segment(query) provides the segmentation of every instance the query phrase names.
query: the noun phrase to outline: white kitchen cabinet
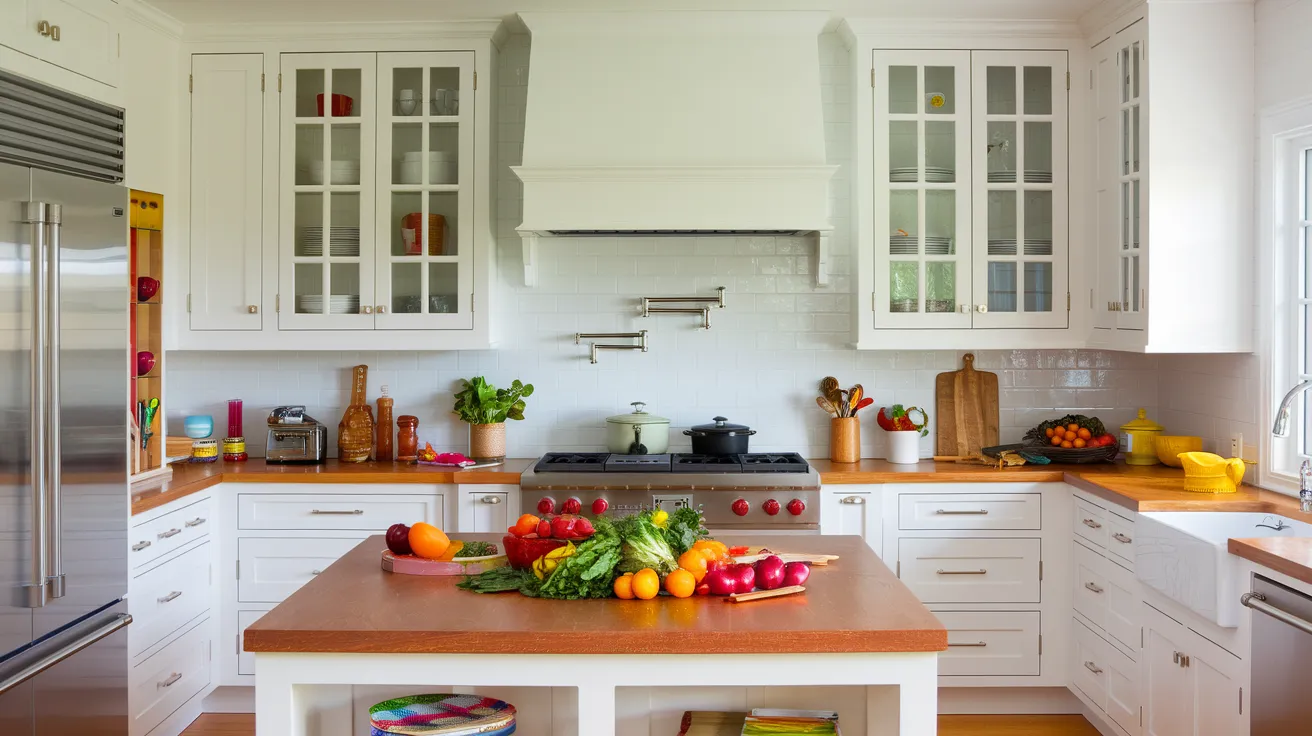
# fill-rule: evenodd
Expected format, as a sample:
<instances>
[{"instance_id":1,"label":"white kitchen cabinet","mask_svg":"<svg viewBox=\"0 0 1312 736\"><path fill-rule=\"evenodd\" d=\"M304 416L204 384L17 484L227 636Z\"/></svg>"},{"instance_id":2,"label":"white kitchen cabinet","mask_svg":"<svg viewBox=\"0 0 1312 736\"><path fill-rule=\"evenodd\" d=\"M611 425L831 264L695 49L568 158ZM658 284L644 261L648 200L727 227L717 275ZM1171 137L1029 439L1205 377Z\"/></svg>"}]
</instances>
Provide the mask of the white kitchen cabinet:
<instances>
[{"instance_id":1,"label":"white kitchen cabinet","mask_svg":"<svg viewBox=\"0 0 1312 736\"><path fill-rule=\"evenodd\" d=\"M1094 141L1093 234L1088 265L1098 275L1087 296L1092 313L1091 346L1146 352L1247 352L1253 350L1251 264L1253 164L1255 102L1252 89L1254 46L1252 9L1241 3L1163 4L1145 3L1106 20L1102 30L1090 38L1094 71L1089 80ZM1200 152L1205 152L1207 176L1199 176Z\"/></svg>"},{"instance_id":2,"label":"white kitchen cabinet","mask_svg":"<svg viewBox=\"0 0 1312 736\"><path fill-rule=\"evenodd\" d=\"M1144 730L1145 736L1241 736L1247 732L1246 699L1243 689L1242 660L1152 606L1145 603L1143 607L1144 631L1143 663Z\"/></svg>"},{"instance_id":3,"label":"white kitchen cabinet","mask_svg":"<svg viewBox=\"0 0 1312 736\"><path fill-rule=\"evenodd\" d=\"M936 611L934 615L942 622L948 633L948 649L939 656L939 671L941 676L1036 676L1040 674L1041 650L1041 617L1039 612L959 611Z\"/></svg>"},{"instance_id":4,"label":"white kitchen cabinet","mask_svg":"<svg viewBox=\"0 0 1312 736\"><path fill-rule=\"evenodd\" d=\"M923 603L1040 603L1041 540L1037 538L951 538L935 537L915 538L903 537L899 540L898 555L899 577Z\"/></svg>"},{"instance_id":5,"label":"white kitchen cabinet","mask_svg":"<svg viewBox=\"0 0 1312 736\"><path fill-rule=\"evenodd\" d=\"M120 27L123 15L119 4L113 0L0 0L0 44L54 65L110 86L118 86L120 66Z\"/></svg>"},{"instance_id":6,"label":"white kitchen cabinet","mask_svg":"<svg viewBox=\"0 0 1312 736\"><path fill-rule=\"evenodd\" d=\"M238 540L238 602L280 602L318 575L330 565L358 545L367 535L353 537L337 538L300 538L284 539L257 537L245 537Z\"/></svg>"},{"instance_id":7,"label":"white kitchen cabinet","mask_svg":"<svg viewBox=\"0 0 1312 736\"><path fill-rule=\"evenodd\" d=\"M191 140L204 143L191 147L190 186L190 282L187 305L191 331L226 330L257 331L263 328L263 173L264 143L263 136L265 83L264 54L198 54L192 56Z\"/></svg>"},{"instance_id":8,"label":"white kitchen cabinet","mask_svg":"<svg viewBox=\"0 0 1312 736\"><path fill-rule=\"evenodd\" d=\"M355 531L381 533L394 523L411 524L422 521L442 527L445 519L445 496L430 494L349 494L327 493L310 494L302 493L242 493L237 496L239 530Z\"/></svg>"},{"instance_id":9,"label":"white kitchen cabinet","mask_svg":"<svg viewBox=\"0 0 1312 736\"><path fill-rule=\"evenodd\" d=\"M821 532L825 534L861 536L876 554L882 557L881 496L877 488L873 490L863 486L831 486L822 488L821 501Z\"/></svg>"}]
</instances>

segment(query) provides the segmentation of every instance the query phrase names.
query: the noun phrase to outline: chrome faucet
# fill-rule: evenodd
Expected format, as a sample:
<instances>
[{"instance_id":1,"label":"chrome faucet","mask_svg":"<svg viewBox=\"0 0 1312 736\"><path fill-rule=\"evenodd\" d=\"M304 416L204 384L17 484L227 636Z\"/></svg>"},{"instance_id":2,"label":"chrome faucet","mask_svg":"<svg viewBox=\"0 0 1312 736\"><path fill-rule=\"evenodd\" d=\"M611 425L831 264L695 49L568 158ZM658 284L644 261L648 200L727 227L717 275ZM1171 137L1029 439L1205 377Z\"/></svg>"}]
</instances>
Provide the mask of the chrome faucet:
<instances>
[{"instance_id":1,"label":"chrome faucet","mask_svg":"<svg viewBox=\"0 0 1312 736\"><path fill-rule=\"evenodd\" d=\"M1312 464L1309 460L1305 459L1302 464L1300 470L1300 489L1299 493L1300 503L1300 511L1304 513L1312 513Z\"/></svg>"},{"instance_id":2,"label":"chrome faucet","mask_svg":"<svg viewBox=\"0 0 1312 736\"><path fill-rule=\"evenodd\" d=\"M1272 434L1277 437L1284 437L1288 435L1290 411L1294 399L1303 392L1312 387L1312 378L1301 382L1289 390L1283 398L1278 407L1272 430Z\"/></svg>"},{"instance_id":3,"label":"chrome faucet","mask_svg":"<svg viewBox=\"0 0 1312 736\"><path fill-rule=\"evenodd\" d=\"M1289 527L1281 517L1268 516L1261 519L1263 520L1255 525L1256 528L1265 528L1277 531L1282 531ZM1274 524L1268 523L1268 522L1274 519Z\"/></svg>"}]
</instances>

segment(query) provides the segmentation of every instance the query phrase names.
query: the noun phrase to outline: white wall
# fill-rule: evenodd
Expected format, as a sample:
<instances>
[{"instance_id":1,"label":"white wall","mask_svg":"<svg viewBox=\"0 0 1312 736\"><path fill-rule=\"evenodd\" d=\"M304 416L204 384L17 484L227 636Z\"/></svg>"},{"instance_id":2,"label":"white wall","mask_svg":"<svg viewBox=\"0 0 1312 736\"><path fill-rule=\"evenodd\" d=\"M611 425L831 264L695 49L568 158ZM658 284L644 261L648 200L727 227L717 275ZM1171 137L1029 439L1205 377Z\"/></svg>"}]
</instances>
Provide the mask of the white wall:
<instances>
[{"instance_id":1,"label":"white wall","mask_svg":"<svg viewBox=\"0 0 1312 736\"><path fill-rule=\"evenodd\" d=\"M1258 110L1312 96L1312 41L1312 0L1258 0L1255 7L1256 21L1256 58L1257 74L1256 93Z\"/></svg>"}]
</instances>

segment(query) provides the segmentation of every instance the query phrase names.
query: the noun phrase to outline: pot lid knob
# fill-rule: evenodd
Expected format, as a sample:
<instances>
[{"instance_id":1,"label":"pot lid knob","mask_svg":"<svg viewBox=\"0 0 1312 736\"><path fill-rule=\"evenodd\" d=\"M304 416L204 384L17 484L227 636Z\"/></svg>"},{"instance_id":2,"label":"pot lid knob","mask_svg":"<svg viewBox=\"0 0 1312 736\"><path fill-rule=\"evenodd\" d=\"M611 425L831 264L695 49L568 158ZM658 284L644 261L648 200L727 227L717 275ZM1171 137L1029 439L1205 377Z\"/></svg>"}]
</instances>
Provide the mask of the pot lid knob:
<instances>
[{"instance_id":1,"label":"pot lid knob","mask_svg":"<svg viewBox=\"0 0 1312 736\"><path fill-rule=\"evenodd\" d=\"M726 417L721 416L717 416L712 418L717 427L721 427L725 426L728 421Z\"/></svg>"},{"instance_id":2,"label":"pot lid knob","mask_svg":"<svg viewBox=\"0 0 1312 736\"><path fill-rule=\"evenodd\" d=\"M631 402L631 404L634 408L633 414L645 414L645 402Z\"/></svg>"}]
</instances>

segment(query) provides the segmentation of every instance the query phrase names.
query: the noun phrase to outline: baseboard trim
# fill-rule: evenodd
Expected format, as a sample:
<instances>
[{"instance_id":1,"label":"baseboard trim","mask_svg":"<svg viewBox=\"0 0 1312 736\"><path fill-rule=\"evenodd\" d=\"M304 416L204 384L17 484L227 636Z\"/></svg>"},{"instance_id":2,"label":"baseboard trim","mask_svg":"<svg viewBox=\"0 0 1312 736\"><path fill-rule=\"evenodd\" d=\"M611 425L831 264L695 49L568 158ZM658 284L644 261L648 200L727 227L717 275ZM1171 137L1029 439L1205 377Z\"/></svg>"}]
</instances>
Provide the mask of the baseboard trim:
<instances>
[{"instance_id":1,"label":"baseboard trim","mask_svg":"<svg viewBox=\"0 0 1312 736\"><path fill-rule=\"evenodd\" d=\"M217 688L206 697L201 705L204 713L254 713L255 696L254 687L246 686L223 686Z\"/></svg>"},{"instance_id":2,"label":"baseboard trim","mask_svg":"<svg viewBox=\"0 0 1312 736\"><path fill-rule=\"evenodd\" d=\"M1064 687L1043 687L1039 688L940 688L938 692L938 713L946 715L985 714L1020 715L1041 714L1043 715L1083 713L1084 706L1069 689Z\"/></svg>"}]
</instances>

